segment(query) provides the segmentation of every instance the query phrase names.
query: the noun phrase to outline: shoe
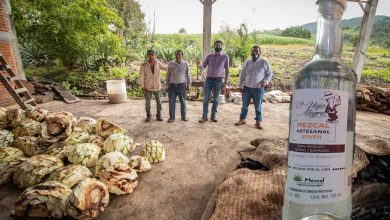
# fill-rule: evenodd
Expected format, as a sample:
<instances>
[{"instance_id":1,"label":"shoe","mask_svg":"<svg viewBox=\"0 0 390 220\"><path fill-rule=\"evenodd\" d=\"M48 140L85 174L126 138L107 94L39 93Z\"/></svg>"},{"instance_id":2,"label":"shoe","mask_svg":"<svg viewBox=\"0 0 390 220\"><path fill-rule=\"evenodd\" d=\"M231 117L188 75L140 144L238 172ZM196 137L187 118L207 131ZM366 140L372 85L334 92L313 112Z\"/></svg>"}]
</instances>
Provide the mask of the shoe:
<instances>
[{"instance_id":1,"label":"shoe","mask_svg":"<svg viewBox=\"0 0 390 220\"><path fill-rule=\"evenodd\" d=\"M174 122L175 119L171 118L169 118L168 121L168 123L170 123Z\"/></svg>"},{"instance_id":2,"label":"shoe","mask_svg":"<svg viewBox=\"0 0 390 220\"><path fill-rule=\"evenodd\" d=\"M217 122L219 121L215 118L211 118L211 121L213 122Z\"/></svg>"},{"instance_id":3,"label":"shoe","mask_svg":"<svg viewBox=\"0 0 390 220\"><path fill-rule=\"evenodd\" d=\"M262 124L261 126L261 122L256 122L255 125L255 127L259 129L263 129Z\"/></svg>"},{"instance_id":4,"label":"shoe","mask_svg":"<svg viewBox=\"0 0 390 220\"><path fill-rule=\"evenodd\" d=\"M151 121L151 117L147 117L145 120L145 122L150 122Z\"/></svg>"},{"instance_id":5,"label":"shoe","mask_svg":"<svg viewBox=\"0 0 390 220\"><path fill-rule=\"evenodd\" d=\"M186 122L190 120L186 117L182 117L181 119Z\"/></svg>"},{"instance_id":6,"label":"shoe","mask_svg":"<svg viewBox=\"0 0 390 220\"><path fill-rule=\"evenodd\" d=\"M209 120L207 119L209 118L203 118L199 120L199 123L203 123Z\"/></svg>"},{"instance_id":7,"label":"shoe","mask_svg":"<svg viewBox=\"0 0 390 220\"><path fill-rule=\"evenodd\" d=\"M157 119L155 120L159 121L163 121L163 118L160 116L159 116L155 118Z\"/></svg>"},{"instance_id":8,"label":"shoe","mask_svg":"<svg viewBox=\"0 0 390 220\"><path fill-rule=\"evenodd\" d=\"M237 126L238 126L246 124L246 121L244 120L240 120L234 124Z\"/></svg>"}]
</instances>

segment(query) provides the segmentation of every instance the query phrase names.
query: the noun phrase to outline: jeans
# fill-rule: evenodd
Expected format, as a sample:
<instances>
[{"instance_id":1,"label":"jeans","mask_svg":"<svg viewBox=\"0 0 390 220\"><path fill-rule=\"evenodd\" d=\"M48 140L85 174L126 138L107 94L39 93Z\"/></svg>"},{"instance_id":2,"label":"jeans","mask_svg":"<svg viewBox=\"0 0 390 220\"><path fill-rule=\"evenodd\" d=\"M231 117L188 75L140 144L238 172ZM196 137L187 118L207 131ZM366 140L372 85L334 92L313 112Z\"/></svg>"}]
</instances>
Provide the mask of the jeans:
<instances>
[{"instance_id":1,"label":"jeans","mask_svg":"<svg viewBox=\"0 0 390 220\"><path fill-rule=\"evenodd\" d=\"M255 120L259 122L262 121L262 103L264 92L264 88L254 88L244 87L243 90L242 101L242 105L240 117L240 120L245 120L247 116L248 111L248 107L252 98L253 98L255 109L255 113L256 115Z\"/></svg>"},{"instance_id":2,"label":"jeans","mask_svg":"<svg viewBox=\"0 0 390 220\"><path fill-rule=\"evenodd\" d=\"M185 118L186 116L186 84L184 83L180 83L182 84L171 84L170 83L168 92L169 102L169 115L171 119L174 119L175 117L176 101L176 97L178 96L180 101L181 111L181 118Z\"/></svg>"},{"instance_id":3,"label":"jeans","mask_svg":"<svg viewBox=\"0 0 390 220\"><path fill-rule=\"evenodd\" d=\"M162 108L161 101L161 91L150 91L146 90L144 95L145 97L145 106L147 117L150 118L151 116L151 110L150 112L151 105L151 101L152 95L154 95L156 100L157 109L157 113L156 115L157 117L161 117L161 112Z\"/></svg>"},{"instance_id":4,"label":"jeans","mask_svg":"<svg viewBox=\"0 0 390 220\"><path fill-rule=\"evenodd\" d=\"M204 88L204 93L203 112L203 118L207 118L208 116L208 108L211 92L212 90L213 92L213 97L214 95L213 103L211 111L211 118L215 118L216 116L218 105L219 99L219 95L221 90L222 84L222 78L215 78L207 77L205 81Z\"/></svg>"}]
</instances>

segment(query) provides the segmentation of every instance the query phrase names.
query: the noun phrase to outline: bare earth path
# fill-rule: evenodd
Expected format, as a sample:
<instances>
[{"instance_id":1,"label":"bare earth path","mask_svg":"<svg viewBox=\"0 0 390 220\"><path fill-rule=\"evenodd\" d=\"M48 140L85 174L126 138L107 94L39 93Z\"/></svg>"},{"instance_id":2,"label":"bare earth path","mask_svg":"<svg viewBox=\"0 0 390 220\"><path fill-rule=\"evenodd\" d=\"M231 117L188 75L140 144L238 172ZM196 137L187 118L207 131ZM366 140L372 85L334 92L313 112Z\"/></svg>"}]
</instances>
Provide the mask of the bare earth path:
<instances>
[{"instance_id":1,"label":"bare earth path","mask_svg":"<svg viewBox=\"0 0 390 220\"><path fill-rule=\"evenodd\" d=\"M176 122L167 124L168 107L167 103L163 103L163 110L164 122L158 122L154 120L150 123L143 122L145 116L143 100L133 100L123 104L111 105L103 101L84 101L80 103L69 105L62 102L52 102L40 106L51 111L68 111L73 113L77 116L105 117L119 124L128 130L128 134L137 142L142 142L152 139L158 140L166 146L167 154L167 160L159 164L153 165L152 170L140 175L139 184L133 194L121 196L111 196L108 208L98 219L104 220L127 219L200 219L210 196L225 176L236 168L239 162L238 151L249 147L249 141L258 137L274 137L287 138L288 132L288 104L264 104L264 130L258 130L254 128L254 119L253 106L251 106L247 125L240 127L235 127L234 122L239 118L240 106L229 103L220 105L218 116L220 122L216 123L209 122L199 125L198 120L201 114L202 102L191 102L188 106L188 115L191 121L185 122L181 121L178 109ZM357 132L368 135L375 135L390 137L390 116L365 112L359 112L357 118ZM13 208L13 204L21 191L9 185L0 187L0 219L10 219L9 214Z\"/></svg>"}]
</instances>

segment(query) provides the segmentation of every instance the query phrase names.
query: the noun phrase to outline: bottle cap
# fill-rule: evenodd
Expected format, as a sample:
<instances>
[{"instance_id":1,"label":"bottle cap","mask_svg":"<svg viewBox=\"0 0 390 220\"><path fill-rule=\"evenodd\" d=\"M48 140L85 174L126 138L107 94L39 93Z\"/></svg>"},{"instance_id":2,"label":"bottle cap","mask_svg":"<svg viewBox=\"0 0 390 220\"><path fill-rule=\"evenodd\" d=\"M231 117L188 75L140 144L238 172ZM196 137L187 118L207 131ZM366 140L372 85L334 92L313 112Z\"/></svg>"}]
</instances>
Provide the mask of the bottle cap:
<instances>
[{"instance_id":1,"label":"bottle cap","mask_svg":"<svg viewBox=\"0 0 390 220\"><path fill-rule=\"evenodd\" d=\"M336 2L342 5L344 9L346 5L346 0L317 0L316 2L317 6L320 2Z\"/></svg>"}]
</instances>

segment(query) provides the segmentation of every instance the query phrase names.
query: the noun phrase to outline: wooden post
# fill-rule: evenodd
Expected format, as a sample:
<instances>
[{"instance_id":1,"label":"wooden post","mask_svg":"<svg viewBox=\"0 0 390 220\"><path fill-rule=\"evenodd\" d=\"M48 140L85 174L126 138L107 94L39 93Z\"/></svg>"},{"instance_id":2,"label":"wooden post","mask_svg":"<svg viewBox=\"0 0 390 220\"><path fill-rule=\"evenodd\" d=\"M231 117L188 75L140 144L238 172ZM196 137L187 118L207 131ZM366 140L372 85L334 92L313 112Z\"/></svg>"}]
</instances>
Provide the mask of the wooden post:
<instances>
[{"instance_id":1,"label":"wooden post","mask_svg":"<svg viewBox=\"0 0 390 220\"><path fill-rule=\"evenodd\" d=\"M211 31L212 10L212 4L217 0L199 0L203 5L203 52L203 59L207 56L210 51Z\"/></svg>"},{"instance_id":2,"label":"wooden post","mask_svg":"<svg viewBox=\"0 0 390 220\"><path fill-rule=\"evenodd\" d=\"M362 23L360 30L360 34L358 42L356 47L355 52L353 63L353 68L356 74L357 74L358 81L359 83L362 75L364 64L366 59L369 42L375 15L378 2L378 0L369 0L366 4L364 11L364 15Z\"/></svg>"}]
</instances>

